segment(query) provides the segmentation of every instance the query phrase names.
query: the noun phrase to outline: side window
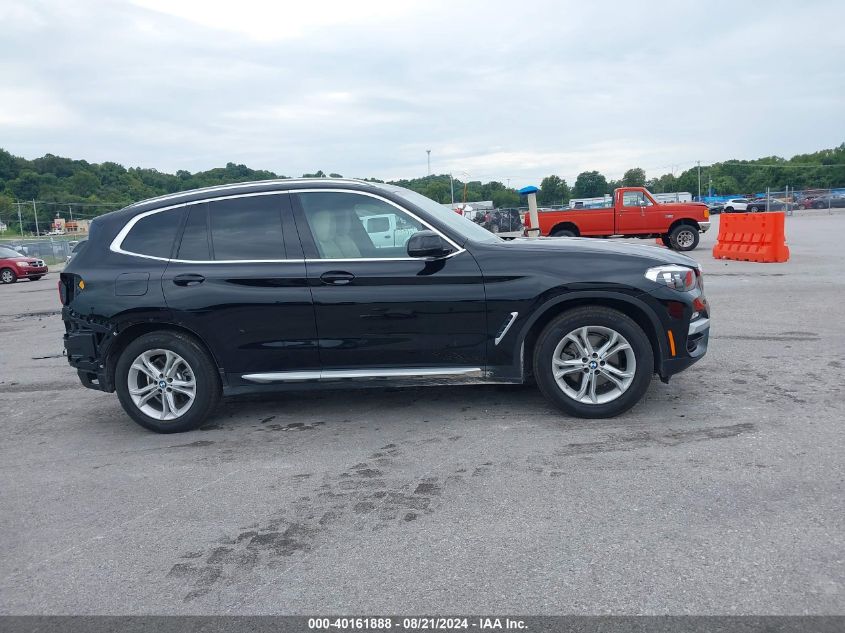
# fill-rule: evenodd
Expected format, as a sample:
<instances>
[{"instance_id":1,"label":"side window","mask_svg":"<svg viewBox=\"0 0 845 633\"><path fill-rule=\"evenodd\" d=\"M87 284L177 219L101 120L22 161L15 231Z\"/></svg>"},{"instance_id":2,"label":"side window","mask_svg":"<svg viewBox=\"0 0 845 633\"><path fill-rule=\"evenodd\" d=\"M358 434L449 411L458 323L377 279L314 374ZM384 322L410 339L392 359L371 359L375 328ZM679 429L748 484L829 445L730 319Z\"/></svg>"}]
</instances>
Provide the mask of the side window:
<instances>
[{"instance_id":1,"label":"side window","mask_svg":"<svg viewBox=\"0 0 845 633\"><path fill-rule=\"evenodd\" d=\"M652 204L650 200L641 192L637 191L627 191L623 193L623 207L630 207L651 206Z\"/></svg>"},{"instance_id":2,"label":"side window","mask_svg":"<svg viewBox=\"0 0 845 633\"><path fill-rule=\"evenodd\" d=\"M277 260L286 258L282 231L280 195L263 195L208 202L208 216L210 223L211 244L214 260Z\"/></svg>"},{"instance_id":3,"label":"side window","mask_svg":"<svg viewBox=\"0 0 845 633\"><path fill-rule=\"evenodd\" d=\"M138 254L169 259L184 209L173 209L152 214L137 221L121 244L121 248L126 251Z\"/></svg>"},{"instance_id":4,"label":"side window","mask_svg":"<svg viewBox=\"0 0 845 633\"><path fill-rule=\"evenodd\" d=\"M178 251L176 259L196 261L207 261L211 259L207 225L207 207L205 203L188 205L189 213Z\"/></svg>"},{"instance_id":5,"label":"side window","mask_svg":"<svg viewBox=\"0 0 845 633\"><path fill-rule=\"evenodd\" d=\"M425 228L420 222L404 211L380 199L353 193L328 191L298 194L308 224L321 259L392 258L405 256L406 243L412 234Z\"/></svg>"}]
</instances>

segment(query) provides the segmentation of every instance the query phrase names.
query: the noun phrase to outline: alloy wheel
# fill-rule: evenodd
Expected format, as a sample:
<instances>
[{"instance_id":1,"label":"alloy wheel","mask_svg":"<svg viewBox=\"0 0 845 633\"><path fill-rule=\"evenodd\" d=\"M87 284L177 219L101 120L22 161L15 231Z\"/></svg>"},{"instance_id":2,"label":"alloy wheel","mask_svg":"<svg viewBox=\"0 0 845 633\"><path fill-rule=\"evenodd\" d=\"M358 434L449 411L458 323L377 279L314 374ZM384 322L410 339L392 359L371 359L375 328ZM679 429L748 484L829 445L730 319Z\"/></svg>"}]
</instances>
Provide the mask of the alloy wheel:
<instances>
[{"instance_id":1,"label":"alloy wheel","mask_svg":"<svg viewBox=\"0 0 845 633\"><path fill-rule=\"evenodd\" d=\"M558 387L570 398L583 404L604 404L617 399L627 391L633 382L636 372L636 358L632 346L621 334L611 328L600 326L585 326L572 331L562 338L555 349L552 358L552 372Z\"/></svg>"},{"instance_id":2,"label":"alloy wheel","mask_svg":"<svg viewBox=\"0 0 845 633\"><path fill-rule=\"evenodd\" d=\"M196 380L194 372L185 359L171 350L161 349L152 349L141 353L132 363L128 372L128 384L129 394L136 407L147 416L164 421L176 420L181 417L190 409L196 398Z\"/></svg>"}]
</instances>

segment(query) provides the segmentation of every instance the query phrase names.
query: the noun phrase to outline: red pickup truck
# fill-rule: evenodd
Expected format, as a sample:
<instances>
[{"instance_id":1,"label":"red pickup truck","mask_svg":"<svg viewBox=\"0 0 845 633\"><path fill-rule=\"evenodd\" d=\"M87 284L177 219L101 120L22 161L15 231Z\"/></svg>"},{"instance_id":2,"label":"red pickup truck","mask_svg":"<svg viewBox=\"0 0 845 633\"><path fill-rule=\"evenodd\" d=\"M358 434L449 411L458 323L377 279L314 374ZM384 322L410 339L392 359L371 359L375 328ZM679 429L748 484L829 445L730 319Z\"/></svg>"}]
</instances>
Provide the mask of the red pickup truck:
<instances>
[{"instance_id":1,"label":"red pickup truck","mask_svg":"<svg viewBox=\"0 0 845 633\"><path fill-rule=\"evenodd\" d=\"M658 203L647 189L640 187L617 188L612 195L613 206L538 211L540 235L561 237L565 236L661 238L666 246L679 251L692 251L699 244L699 234L708 230L710 226L708 207L704 204L692 202L678 203ZM530 214L526 213L524 220L527 235L530 228Z\"/></svg>"}]
</instances>

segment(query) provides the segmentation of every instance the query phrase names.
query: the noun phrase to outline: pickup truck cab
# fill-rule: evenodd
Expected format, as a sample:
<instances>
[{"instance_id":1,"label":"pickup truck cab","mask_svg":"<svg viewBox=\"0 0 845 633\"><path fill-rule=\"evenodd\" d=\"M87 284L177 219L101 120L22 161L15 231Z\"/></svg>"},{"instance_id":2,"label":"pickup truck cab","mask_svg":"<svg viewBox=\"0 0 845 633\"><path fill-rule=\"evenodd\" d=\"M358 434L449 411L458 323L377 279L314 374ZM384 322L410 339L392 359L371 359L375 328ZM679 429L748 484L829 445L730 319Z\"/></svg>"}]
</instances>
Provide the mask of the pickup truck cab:
<instances>
[{"instance_id":1,"label":"pickup truck cab","mask_svg":"<svg viewBox=\"0 0 845 633\"><path fill-rule=\"evenodd\" d=\"M594 208L577 208L538 212L540 233L544 236L561 237L625 237L660 238L666 246L678 251L691 251L699 244L699 235L710 228L709 211L705 204L695 202L673 203L658 203L648 190L642 187L624 187L615 190L610 201L613 205ZM530 229L530 214L526 214L525 220L526 232Z\"/></svg>"},{"instance_id":2,"label":"pickup truck cab","mask_svg":"<svg viewBox=\"0 0 845 633\"><path fill-rule=\"evenodd\" d=\"M402 219L394 214L378 214L372 215L368 214L362 217L359 212L359 216L365 223L365 229L376 248L387 248L404 247L410 237L417 230L412 226L403 224Z\"/></svg>"}]
</instances>

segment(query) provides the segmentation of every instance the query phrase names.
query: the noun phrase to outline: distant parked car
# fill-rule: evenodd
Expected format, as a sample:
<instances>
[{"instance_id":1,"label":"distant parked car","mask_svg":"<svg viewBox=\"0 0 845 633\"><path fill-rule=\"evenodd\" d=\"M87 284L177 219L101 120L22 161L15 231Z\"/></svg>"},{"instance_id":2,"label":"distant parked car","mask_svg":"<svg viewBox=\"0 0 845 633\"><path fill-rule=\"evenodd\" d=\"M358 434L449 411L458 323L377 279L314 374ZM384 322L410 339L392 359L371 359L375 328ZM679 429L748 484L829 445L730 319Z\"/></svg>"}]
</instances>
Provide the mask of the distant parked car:
<instances>
[{"instance_id":1,"label":"distant parked car","mask_svg":"<svg viewBox=\"0 0 845 633\"><path fill-rule=\"evenodd\" d=\"M39 280L49 271L43 260L27 257L10 248L0 247L0 283L5 284L10 284L14 283L21 278L25 278L35 282Z\"/></svg>"},{"instance_id":2,"label":"distant parked car","mask_svg":"<svg viewBox=\"0 0 845 633\"><path fill-rule=\"evenodd\" d=\"M779 211L785 210L790 206L785 202L778 199L774 199L770 198L767 203L767 199L763 198L761 199L757 199L751 202L747 206L747 211L752 212Z\"/></svg>"},{"instance_id":3,"label":"distant parked car","mask_svg":"<svg viewBox=\"0 0 845 633\"><path fill-rule=\"evenodd\" d=\"M736 198L725 201L723 207L723 211L726 213L740 212L744 212L747 210L748 200L744 198Z\"/></svg>"},{"instance_id":4,"label":"distant parked car","mask_svg":"<svg viewBox=\"0 0 845 633\"><path fill-rule=\"evenodd\" d=\"M66 258L66 264L69 264L75 255L82 250L87 242L87 240L83 240L76 242L72 242L69 244L73 244L71 251Z\"/></svg>"},{"instance_id":5,"label":"distant parked car","mask_svg":"<svg viewBox=\"0 0 845 633\"><path fill-rule=\"evenodd\" d=\"M841 196L829 196L822 196L812 199L811 206L813 209L834 208L841 208L845 207L845 197Z\"/></svg>"},{"instance_id":6,"label":"distant parked car","mask_svg":"<svg viewBox=\"0 0 845 633\"><path fill-rule=\"evenodd\" d=\"M724 211L725 205L722 203L716 203L708 205L708 209L711 215L720 214Z\"/></svg>"}]
</instances>

